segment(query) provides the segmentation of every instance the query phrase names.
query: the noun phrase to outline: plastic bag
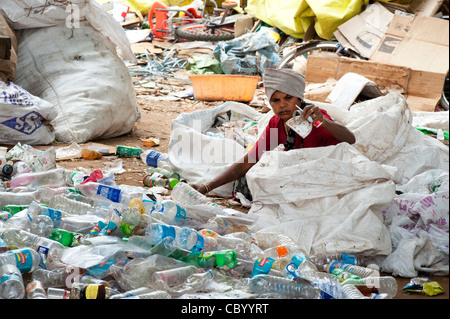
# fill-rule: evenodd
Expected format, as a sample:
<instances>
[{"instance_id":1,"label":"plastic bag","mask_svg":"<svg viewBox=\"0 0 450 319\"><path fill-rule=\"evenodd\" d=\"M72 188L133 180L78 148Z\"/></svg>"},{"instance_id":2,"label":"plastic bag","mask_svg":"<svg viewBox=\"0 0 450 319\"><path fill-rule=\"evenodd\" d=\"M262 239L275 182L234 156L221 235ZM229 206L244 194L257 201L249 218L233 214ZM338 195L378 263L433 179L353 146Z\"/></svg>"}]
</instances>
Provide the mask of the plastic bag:
<instances>
[{"instance_id":1,"label":"plastic bag","mask_svg":"<svg viewBox=\"0 0 450 319\"><path fill-rule=\"evenodd\" d=\"M368 0L345 0L341 1L330 0L248 0L247 12L254 15L259 19L269 24L278 28L287 34L301 39L315 18L314 28L317 34L324 39L331 39L338 26L354 16L360 13L363 4L368 2Z\"/></svg>"},{"instance_id":2,"label":"plastic bag","mask_svg":"<svg viewBox=\"0 0 450 319\"><path fill-rule=\"evenodd\" d=\"M275 65L280 59L278 52L278 46L273 40L267 32L260 32L253 34L245 34L238 38L228 41L219 42L214 50L214 56L221 64L221 68L225 74L234 74L251 75L264 74L265 68Z\"/></svg>"}]
</instances>

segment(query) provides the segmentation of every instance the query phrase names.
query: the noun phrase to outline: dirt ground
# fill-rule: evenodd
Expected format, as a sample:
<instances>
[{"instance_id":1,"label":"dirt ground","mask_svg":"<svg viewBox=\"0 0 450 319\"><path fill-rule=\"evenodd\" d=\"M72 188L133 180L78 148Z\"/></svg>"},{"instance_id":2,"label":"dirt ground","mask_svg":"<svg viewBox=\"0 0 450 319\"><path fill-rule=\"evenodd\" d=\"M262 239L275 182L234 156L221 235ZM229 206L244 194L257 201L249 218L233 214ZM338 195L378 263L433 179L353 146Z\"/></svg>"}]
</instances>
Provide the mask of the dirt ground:
<instances>
[{"instance_id":1,"label":"dirt ground","mask_svg":"<svg viewBox=\"0 0 450 319\"><path fill-rule=\"evenodd\" d=\"M182 113L208 108L212 108L221 104L223 102L208 102L196 101L188 99L172 100L164 100L168 98L167 92L163 93L136 85L135 88L138 104L142 117L136 122L132 131L125 135L118 137L105 140L91 141L109 146L114 152L116 145L136 146L147 150L149 147L143 146L143 139L154 138L159 139L160 144L151 148L163 152L167 152L170 136L172 120ZM115 175L116 184L122 184L139 186L143 186L143 179L145 175L145 170L148 166L139 159L135 158L122 158L123 162L124 173ZM428 296L416 294L406 293L400 290L410 281L410 278L397 278L398 282L399 291L395 299L449 299L449 283L448 276L428 276L424 273L419 276L428 277L433 281L437 281L444 289L446 293L435 296ZM117 159L117 156L112 154L99 160L86 160L81 158L59 161L58 165L68 169L74 169L78 167L82 167L91 170L103 168L107 162ZM165 86L165 91L181 91L191 86L175 81L176 85L170 85L171 81L163 81L170 86ZM239 206L230 206L227 199L213 198L214 201L221 205L233 208L243 212L247 212L246 208ZM33 146L36 148L44 150L52 146L56 148L67 146L69 144L56 143L46 146ZM254 106L257 110L262 111L263 106Z\"/></svg>"}]
</instances>

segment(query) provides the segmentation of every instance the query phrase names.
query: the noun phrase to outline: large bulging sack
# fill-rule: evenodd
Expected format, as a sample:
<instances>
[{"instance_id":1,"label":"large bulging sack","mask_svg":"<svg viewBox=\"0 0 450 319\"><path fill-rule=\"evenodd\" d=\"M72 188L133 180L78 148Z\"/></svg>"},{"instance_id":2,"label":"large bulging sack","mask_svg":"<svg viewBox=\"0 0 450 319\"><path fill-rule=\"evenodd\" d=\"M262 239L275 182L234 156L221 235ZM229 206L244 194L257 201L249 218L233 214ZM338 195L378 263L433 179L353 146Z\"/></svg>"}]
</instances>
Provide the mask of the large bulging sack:
<instances>
[{"instance_id":1,"label":"large bulging sack","mask_svg":"<svg viewBox=\"0 0 450 319\"><path fill-rule=\"evenodd\" d=\"M52 121L58 141L69 143L73 142L82 143L90 140L110 138L128 133L140 116L131 77L127 68L123 62L118 56L114 45L106 36L95 29L86 21L82 21L79 28L70 29L63 25L22 30L17 32L19 40L19 61L16 73L16 82L31 93L51 103L58 113L57 117Z\"/></svg>"}]
</instances>

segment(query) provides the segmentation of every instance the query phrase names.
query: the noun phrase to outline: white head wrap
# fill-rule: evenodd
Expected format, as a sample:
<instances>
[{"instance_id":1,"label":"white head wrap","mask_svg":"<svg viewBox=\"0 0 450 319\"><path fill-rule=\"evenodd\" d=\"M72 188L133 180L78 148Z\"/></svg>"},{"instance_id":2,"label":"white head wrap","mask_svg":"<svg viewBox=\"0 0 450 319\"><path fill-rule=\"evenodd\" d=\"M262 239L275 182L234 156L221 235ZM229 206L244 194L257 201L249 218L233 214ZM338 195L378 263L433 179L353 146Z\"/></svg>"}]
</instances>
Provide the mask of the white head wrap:
<instances>
[{"instance_id":1,"label":"white head wrap","mask_svg":"<svg viewBox=\"0 0 450 319\"><path fill-rule=\"evenodd\" d=\"M270 101L273 94L277 91L279 91L297 98L304 99L304 93L306 84L304 76L297 72L290 69L279 69L267 68L264 73L264 83L266 94Z\"/></svg>"}]
</instances>

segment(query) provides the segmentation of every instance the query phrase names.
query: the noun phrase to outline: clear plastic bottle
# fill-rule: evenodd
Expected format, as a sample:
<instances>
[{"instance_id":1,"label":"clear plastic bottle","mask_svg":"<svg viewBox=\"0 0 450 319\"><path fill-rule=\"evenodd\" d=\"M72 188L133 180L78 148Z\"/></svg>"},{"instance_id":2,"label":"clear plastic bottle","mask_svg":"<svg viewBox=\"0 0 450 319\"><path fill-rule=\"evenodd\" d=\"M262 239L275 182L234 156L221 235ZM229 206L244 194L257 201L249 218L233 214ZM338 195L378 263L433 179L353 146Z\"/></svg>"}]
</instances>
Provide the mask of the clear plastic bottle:
<instances>
[{"instance_id":1,"label":"clear plastic bottle","mask_svg":"<svg viewBox=\"0 0 450 319\"><path fill-rule=\"evenodd\" d=\"M320 295L320 290L312 285L311 283L305 280L301 281L265 274L261 274L253 277L249 279L249 288L251 293L261 294L272 293L279 295L283 298L290 298L313 299L319 299Z\"/></svg>"},{"instance_id":2,"label":"clear plastic bottle","mask_svg":"<svg viewBox=\"0 0 450 319\"><path fill-rule=\"evenodd\" d=\"M349 264L337 261L335 261L325 265L325 271L330 272L334 269L340 268L347 272L357 276L360 278L363 278L371 276L378 276L379 274L378 269L374 269L351 264Z\"/></svg>"},{"instance_id":3,"label":"clear plastic bottle","mask_svg":"<svg viewBox=\"0 0 450 319\"><path fill-rule=\"evenodd\" d=\"M164 238L169 236L175 238L177 243L180 248L192 251L198 251L203 249L204 245L204 239L198 232L193 229L184 227L185 228L181 228L176 226L154 223L147 226L146 231L146 235L152 243L156 245L158 243Z\"/></svg>"},{"instance_id":4,"label":"clear plastic bottle","mask_svg":"<svg viewBox=\"0 0 450 319\"><path fill-rule=\"evenodd\" d=\"M69 275L65 268L57 268L50 270L39 268L32 273L32 280L39 281L43 286L46 289L50 287L54 287L58 288L61 287L66 287L66 280Z\"/></svg>"},{"instance_id":5,"label":"clear plastic bottle","mask_svg":"<svg viewBox=\"0 0 450 319\"><path fill-rule=\"evenodd\" d=\"M64 171L63 167L40 172L28 173L24 173L19 175L15 175L11 180L11 188L14 188L26 186L36 188L45 186L50 187L58 187L65 186Z\"/></svg>"},{"instance_id":6,"label":"clear plastic bottle","mask_svg":"<svg viewBox=\"0 0 450 319\"><path fill-rule=\"evenodd\" d=\"M4 224L5 229L9 228L16 229L22 229L42 237L48 237L51 233L53 229L53 222L51 218L47 216L43 215L39 215L23 214L21 212L8 219Z\"/></svg>"},{"instance_id":7,"label":"clear plastic bottle","mask_svg":"<svg viewBox=\"0 0 450 319\"><path fill-rule=\"evenodd\" d=\"M7 229L5 230L0 230L0 235L5 241L9 246L14 246L18 248L32 247L36 247L35 249L42 257L48 261L51 259L55 262L58 261L62 253L64 246L58 242L52 240L47 238L41 237L26 231L17 229Z\"/></svg>"},{"instance_id":8,"label":"clear plastic bottle","mask_svg":"<svg viewBox=\"0 0 450 319\"><path fill-rule=\"evenodd\" d=\"M163 175L159 173L156 172L152 174L146 174L144 177L143 181L143 185L147 187L161 187L166 188L168 185L168 179Z\"/></svg>"},{"instance_id":9,"label":"clear plastic bottle","mask_svg":"<svg viewBox=\"0 0 450 319\"><path fill-rule=\"evenodd\" d=\"M68 188L64 186L55 188L52 188L44 186L45 187L39 187L37 190L37 194L36 199L38 202L47 204L56 196L69 192Z\"/></svg>"},{"instance_id":10,"label":"clear plastic bottle","mask_svg":"<svg viewBox=\"0 0 450 319\"><path fill-rule=\"evenodd\" d=\"M169 224L177 223L179 221L185 218L186 218L186 210L178 205L172 200L164 200L161 202L162 208L162 221Z\"/></svg>"},{"instance_id":11,"label":"clear plastic bottle","mask_svg":"<svg viewBox=\"0 0 450 319\"><path fill-rule=\"evenodd\" d=\"M109 299L170 299L172 298L166 291L160 290L153 291L153 290L147 287L140 287L142 288L138 288L130 290L124 293L118 294L110 297Z\"/></svg>"},{"instance_id":12,"label":"clear plastic bottle","mask_svg":"<svg viewBox=\"0 0 450 319\"><path fill-rule=\"evenodd\" d=\"M336 253L334 254L320 254L310 255L310 259L317 267L321 271L325 271L325 266L330 263L334 261L340 261L345 263L350 264L361 266L366 266L368 262L367 257L359 254L354 254Z\"/></svg>"},{"instance_id":13,"label":"clear plastic bottle","mask_svg":"<svg viewBox=\"0 0 450 319\"><path fill-rule=\"evenodd\" d=\"M75 200L63 195L59 195L52 198L49 203L49 207L58 210L62 211L68 214L75 215L82 215L90 213L93 208L90 204L80 201Z\"/></svg>"},{"instance_id":14,"label":"clear plastic bottle","mask_svg":"<svg viewBox=\"0 0 450 319\"><path fill-rule=\"evenodd\" d=\"M341 287L339 283L334 275L323 272L318 271L317 267L312 263L306 253L303 252L296 254L291 258L292 264L288 265L286 269L289 273L295 277L303 278L309 281L314 285L327 294L335 298L339 298Z\"/></svg>"},{"instance_id":15,"label":"clear plastic bottle","mask_svg":"<svg viewBox=\"0 0 450 319\"><path fill-rule=\"evenodd\" d=\"M156 167L163 167L167 165L170 165L168 153L162 153L158 151L154 150L148 150L141 153L140 157L143 162L149 166Z\"/></svg>"},{"instance_id":16,"label":"clear plastic bottle","mask_svg":"<svg viewBox=\"0 0 450 319\"><path fill-rule=\"evenodd\" d=\"M97 236L99 235L104 236L108 236L114 233L117 228L120 227L122 220L122 215L121 213L118 209L115 208L111 209L109 215L103 220L98 221L97 225L91 229L89 233L86 238L88 238L92 236Z\"/></svg>"},{"instance_id":17,"label":"clear plastic bottle","mask_svg":"<svg viewBox=\"0 0 450 319\"><path fill-rule=\"evenodd\" d=\"M48 299L46 292L41 282L34 280L33 279L26 287L26 295L27 299Z\"/></svg>"},{"instance_id":18,"label":"clear plastic bottle","mask_svg":"<svg viewBox=\"0 0 450 319\"><path fill-rule=\"evenodd\" d=\"M226 219L222 217L217 216L209 219L205 225L205 227L214 231L221 235L229 234L234 232L235 228L232 222L226 220Z\"/></svg>"},{"instance_id":19,"label":"clear plastic bottle","mask_svg":"<svg viewBox=\"0 0 450 319\"><path fill-rule=\"evenodd\" d=\"M152 277L154 282L158 281L160 280L164 282L170 287L179 285L185 282L187 278L191 275L195 273L201 272L201 269L194 266L184 266L186 267L181 267L160 271L153 273Z\"/></svg>"},{"instance_id":20,"label":"clear plastic bottle","mask_svg":"<svg viewBox=\"0 0 450 319\"><path fill-rule=\"evenodd\" d=\"M141 221L142 215L138 209L134 208L126 208L122 213L123 217L120 225L120 229L124 234L129 235L135 234Z\"/></svg>"},{"instance_id":21,"label":"clear plastic bottle","mask_svg":"<svg viewBox=\"0 0 450 319\"><path fill-rule=\"evenodd\" d=\"M37 195L37 191L27 192L19 192L15 193L15 192L0 191L0 207L8 204L11 205L28 205L35 200Z\"/></svg>"},{"instance_id":22,"label":"clear plastic bottle","mask_svg":"<svg viewBox=\"0 0 450 319\"><path fill-rule=\"evenodd\" d=\"M117 294L110 297L109 299L123 299L136 297L140 295L149 293L153 292L153 290L147 287L142 287L134 289L128 291L124 293Z\"/></svg>"},{"instance_id":23,"label":"clear plastic bottle","mask_svg":"<svg viewBox=\"0 0 450 319\"><path fill-rule=\"evenodd\" d=\"M70 295L70 291L67 290L63 288L57 288L49 287L47 290L47 295L48 299L58 299L56 300L63 299L69 299Z\"/></svg>"},{"instance_id":24,"label":"clear plastic bottle","mask_svg":"<svg viewBox=\"0 0 450 319\"><path fill-rule=\"evenodd\" d=\"M13 264L17 266L21 273L30 273L35 271L39 266L41 262L41 258L39 254L34 250L30 248L19 248L21 249L16 249L8 251L0 255L0 266L7 264Z\"/></svg>"},{"instance_id":25,"label":"clear plastic bottle","mask_svg":"<svg viewBox=\"0 0 450 319\"><path fill-rule=\"evenodd\" d=\"M0 299L4 298L5 299L23 299L25 295L25 288L21 272L14 264L6 264L0 267Z\"/></svg>"},{"instance_id":26,"label":"clear plastic bottle","mask_svg":"<svg viewBox=\"0 0 450 319\"><path fill-rule=\"evenodd\" d=\"M232 234L226 235L220 235L216 232L209 229L203 229L198 232L205 238L209 237L215 239L217 243L217 250L230 249L237 251L240 255L244 256L250 252L251 248L251 243L250 236L247 241L246 239L237 237Z\"/></svg>"},{"instance_id":27,"label":"clear plastic bottle","mask_svg":"<svg viewBox=\"0 0 450 319\"><path fill-rule=\"evenodd\" d=\"M351 278L346 280L341 283L343 285L353 285L355 286L366 295L370 295L370 293L375 292L381 294L387 294L390 298L394 298L397 294L398 290L398 286L397 282L395 278L391 276L383 276L379 277L368 277L357 279L353 279Z\"/></svg>"},{"instance_id":28,"label":"clear plastic bottle","mask_svg":"<svg viewBox=\"0 0 450 319\"><path fill-rule=\"evenodd\" d=\"M199 205L206 204L211 205L212 203L207 197L196 190L188 184L183 182L179 182L173 189L171 193L171 197L178 203L182 205Z\"/></svg>"},{"instance_id":29,"label":"clear plastic bottle","mask_svg":"<svg viewBox=\"0 0 450 319\"><path fill-rule=\"evenodd\" d=\"M341 286L340 292L338 298L339 299L367 299L369 298L365 296L353 285L343 285L345 286Z\"/></svg>"}]
</instances>

